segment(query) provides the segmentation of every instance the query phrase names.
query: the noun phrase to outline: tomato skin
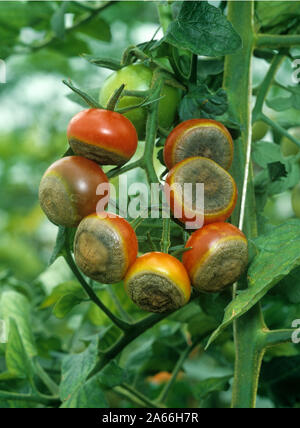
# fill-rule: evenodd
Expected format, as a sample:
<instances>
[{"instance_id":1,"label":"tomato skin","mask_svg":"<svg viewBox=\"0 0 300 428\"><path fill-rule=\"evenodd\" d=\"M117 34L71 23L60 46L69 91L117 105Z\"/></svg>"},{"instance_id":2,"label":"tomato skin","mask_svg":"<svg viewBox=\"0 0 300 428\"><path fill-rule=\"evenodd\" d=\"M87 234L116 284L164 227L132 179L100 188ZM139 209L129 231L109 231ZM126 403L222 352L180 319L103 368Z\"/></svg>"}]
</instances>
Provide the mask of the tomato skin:
<instances>
[{"instance_id":1,"label":"tomato skin","mask_svg":"<svg viewBox=\"0 0 300 428\"><path fill-rule=\"evenodd\" d=\"M76 262L79 268L89 277L99 282L107 284L120 282L125 276L129 268L136 260L138 253L138 243L136 235L132 227L124 218L112 213L101 212L96 214L92 214L82 220L75 235L74 246L74 253Z\"/></svg>"},{"instance_id":2,"label":"tomato skin","mask_svg":"<svg viewBox=\"0 0 300 428\"><path fill-rule=\"evenodd\" d=\"M205 207L204 216L204 225L217 222L222 222L228 219L234 210L237 202L238 192L236 184L232 176L225 170L213 161L209 159L200 157L195 157L186 159L173 167L166 178L166 185L165 190L167 195L167 199L170 204L170 207L173 213L181 213L178 220L185 224L196 220L196 211L183 206L183 202L173 187L173 185L177 183L180 177L186 184L190 182L188 175L194 163L198 163L200 171L202 165L209 168L211 174L215 170L220 172L222 175L222 180L225 180L231 184L232 190L227 206L222 206L218 212L209 212ZM209 186L211 180L206 179L204 186L204 194L205 192L205 186ZM199 228L200 226L194 227Z\"/></svg>"},{"instance_id":3,"label":"tomato skin","mask_svg":"<svg viewBox=\"0 0 300 428\"><path fill-rule=\"evenodd\" d=\"M69 124L67 132L67 136L71 147L75 153L96 161L102 165L122 165L128 161L134 154L137 148L138 140L137 134L135 129L131 122L124 116L116 112L100 109L89 109L81 112L73 117Z\"/></svg>"},{"instance_id":4,"label":"tomato skin","mask_svg":"<svg viewBox=\"0 0 300 428\"><path fill-rule=\"evenodd\" d=\"M141 63L130 65L112 73L105 81L100 92L99 100L101 105L105 107L116 89L125 84L125 90L132 91L146 91L150 89L153 76L152 70L148 67ZM175 119L177 110L181 95L181 91L171 86L165 85L162 91L162 98L159 104L159 125L164 128L169 129L172 125ZM145 134L147 115L147 108L139 108L124 114L134 125L137 131L140 140L144 140ZM135 97L130 97L126 96L121 99L117 108L123 108L141 104L141 98Z\"/></svg>"},{"instance_id":5,"label":"tomato skin","mask_svg":"<svg viewBox=\"0 0 300 428\"><path fill-rule=\"evenodd\" d=\"M243 233L236 227L228 223L219 222L207 225L193 233L186 243L186 248L192 248L183 254L183 263L189 275L193 285L201 291L212 292L216 292L236 281L245 268L248 260L248 246L247 239ZM202 278L202 282L198 279L205 268L206 273ZM212 274L210 279L208 272ZM213 286L210 282L212 278Z\"/></svg>"},{"instance_id":6,"label":"tomato skin","mask_svg":"<svg viewBox=\"0 0 300 428\"><path fill-rule=\"evenodd\" d=\"M50 166L45 173L41 181L39 192L40 205L47 216L54 224L69 227L76 227L83 218L95 211L98 203L103 197L96 194L97 189L100 184L108 184L109 182L101 167L94 162L82 157L76 156L71 156L60 159Z\"/></svg>"},{"instance_id":7,"label":"tomato skin","mask_svg":"<svg viewBox=\"0 0 300 428\"><path fill-rule=\"evenodd\" d=\"M130 298L133 298L132 288L137 289L145 284L139 283L141 276L145 275L152 279L156 277L165 278L181 295L181 302L179 306L177 301L173 309L177 309L185 304L189 301L191 293L191 284L186 270L181 262L171 255L159 252L150 252L152 253L147 253L137 259L127 272L125 279L125 289ZM147 297L148 302L147 304L148 308L146 309L142 301L133 301L143 309L153 312L165 312L165 308L161 308L158 302L156 305L156 292L161 293L164 291L162 285L155 289L153 283L150 279L149 295ZM164 299L172 299L172 297L169 293ZM170 301L168 304L169 309L175 302ZM152 301L153 306L149 309ZM145 293L143 296L143 300L145 300Z\"/></svg>"},{"instance_id":8,"label":"tomato skin","mask_svg":"<svg viewBox=\"0 0 300 428\"><path fill-rule=\"evenodd\" d=\"M181 123L170 133L166 141L164 149L164 158L166 166L170 170L178 163L189 157L199 156L208 157L221 165L225 169L229 169L233 160L233 153L234 149L233 142L231 135L225 126L219 122L208 119L192 119ZM203 147L203 142L204 138L206 141L205 147Z\"/></svg>"}]
</instances>

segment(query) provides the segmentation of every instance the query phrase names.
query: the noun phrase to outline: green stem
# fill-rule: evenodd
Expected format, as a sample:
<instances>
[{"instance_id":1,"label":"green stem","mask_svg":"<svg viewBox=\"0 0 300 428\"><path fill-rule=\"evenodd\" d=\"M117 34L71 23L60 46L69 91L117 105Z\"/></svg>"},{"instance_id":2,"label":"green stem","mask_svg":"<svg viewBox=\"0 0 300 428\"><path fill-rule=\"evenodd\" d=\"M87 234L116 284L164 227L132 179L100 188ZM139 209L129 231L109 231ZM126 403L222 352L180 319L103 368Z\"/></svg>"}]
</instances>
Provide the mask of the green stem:
<instances>
[{"instance_id":1,"label":"green stem","mask_svg":"<svg viewBox=\"0 0 300 428\"><path fill-rule=\"evenodd\" d=\"M168 395L176 380L180 370L185 361L194 348L199 344L197 342L187 347L181 354L175 366L170 379L164 387L159 396L157 400L158 403L164 403Z\"/></svg>"},{"instance_id":2,"label":"green stem","mask_svg":"<svg viewBox=\"0 0 300 428\"><path fill-rule=\"evenodd\" d=\"M58 397L51 397L41 394L22 394L4 391L0 391L0 399L11 401L23 401L37 403L43 404L46 406L52 406L56 405L61 402L60 401Z\"/></svg>"},{"instance_id":3,"label":"green stem","mask_svg":"<svg viewBox=\"0 0 300 428\"><path fill-rule=\"evenodd\" d=\"M38 375L44 384L48 389L54 396L58 396L59 394L59 386L52 380L48 374L41 366L38 361L35 361L35 367L37 375Z\"/></svg>"},{"instance_id":4,"label":"green stem","mask_svg":"<svg viewBox=\"0 0 300 428\"><path fill-rule=\"evenodd\" d=\"M118 388L121 388L127 392L131 398L131 401L135 400L137 403L140 402L142 407L153 408L161 408L161 406L155 403L150 400L145 396L134 388L129 385L125 384Z\"/></svg>"},{"instance_id":5,"label":"green stem","mask_svg":"<svg viewBox=\"0 0 300 428\"><path fill-rule=\"evenodd\" d=\"M249 239L257 235L257 229L252 167L251 162L252 118L251 109L252 85L252 62L254 42L254 30L253 26L254 8L254 1L238 2L228 2L228 17L232 24L243 40L243 48L236 54L227 56L225 62L224 85L229 97L229 104L233 115L242 126L242 134L239 143L235 145L235 159L233 167L233 174L236 179L240 193L239 204L240 208L233 216L233 222L244 230ZM255 404L261 362L264 351L258 350L257 343L261 331L264 326L260 305L257 306L234 322L234 333L236 352L236 360L232 406L236 408L254 408ZM236 290L236 286L234 286L234 295Z\"/></svg>"},{"instance_id":6,"label":"green stem","mask_svg":"<svg viewBox=\"0 0 300 428\"><path fill-rule=\"evenodd\" d=\"M171 245L170 234L171 221L170 218L165 218L167 219L163 219L163 229L161 241L161 251L165 253L168 253Z\"/></svg>"},{"instance_id":7,"label":"green stem","mask_svg":"<svg viewBox=\"0 0 300 428\"><path fill-rule=\"evenodd\" d=\"M82 286L89 297L90 297L91 301L95 303L111 320L114 324L122 330L125 331L131 328L130 324L126 322L121 320L112 313L101 301L93 290L87 283L79 271L77 267L69 250L66 249L64 256L67 263L77 279Z\"/></svg>"},{"instance_id":8,"label":"green stem","mask_svg":"<svg viewBox=\"0 0 300 428\"><path fill-rule=\"evenodd\" d=\"M139 167L141 167L142 161L141 159L137 161L132 163L127 164L124 166L120 168L120 167L115 168L111 170L107 173L106 174L109 179L116 177L130 171Z\"/></svg>"},{"instance_id":9,"label":"green stem","mask_svg":"<svg viewBox=\"0 0 300 428\"><path fill-rule=\"evenodd\" d=\"M277 123L272 120L265 115L263 114L262 113L259 117L259 118L283 136L287 137L288 139L294 143L299 147L300 147L300 141L297 139L292 135L284 128Z\"/></svg>"},{"instance_id":10,"label":"green stem","mask_svg":"<svg viewBox=\"0 0 300 428\"><path fill-rule=\"evenodd\" d=\"M292 343L292 336L294 332L295 331L291 329L287 329L285 330L280 330L268 331L266 332L264 337L263 346L266 348L273 347L282 344L288 343Z\"/></svg>"},{"instance_id":11,"label":"green stem","mask_svg":"<svg viewBox=\"0 0 300 428\"><path fill-rule=\"evenodd\" d=\"M155 102L149 105L149 110L147 119L146 130L146 141L144 154L142 160L142 167L145 171L149 182L149 184L160 183L156 173L153 162L153 154L156 140L157 136L158 122L158 112L159 102ZM152 94L151 99L159 99L163 85L163 79L159 76L155 75L152 87Z\"/></svg>"},{"instance_id":12,"label":"green stem","mask_svg":"<svg viewBox=\"0 0 300 428\"><path fill-rule=\"evenodd\" d=\"M258 34L256 37L256 41L255 43L257 48L269 48L274 49L287 48L291 47L300 46L300 35L285 35L265 34Z\"/></svg>"},{"instance_id":13,"label":"green stem","mask_svg":"<svg viewBox=\"0 0 300 428\"><path fill-rule=\"evenodd\" d=\"M263 110L263 106L268 93L271 86L274 80L277 71L281 64L283 60L284 56L283 54L277 54L279 55L275 55L271 65L261 86L258 94L255 106L253 110L253 122L256 122L257 120L260 116Z\"/></svg>"},{"instance_id":14,"label":"green stem","mask_svg":"<svg viewBox=\"0 0 300 428\"><path fill-rule=\"evenodd\" d=\"M265 350L261 345L262 336L262 332L265 327L259 305L257 305L235 323L236 356L235 365L235 375L233 387L232 404L232 408L255 408L257 391L262 360Z\"/></svg>"},{"instance_id":15,"label":"green stem","mask_svg":"<svg viewBox=\"0 0 300 428\"><path fill-rule=\"evenodd\" d=\"M148 330L170 315L169 313L165 313L161 314L152 314L133 324L128 332L127 330L114 345L106 351L100 354L100 358L96 366L90 374L89 378L97 374L101 370L113 359L127 346L140 335ZM197 296L193 295L190 301L191 302L197 298Z\"/></svg>"}]
</instances>

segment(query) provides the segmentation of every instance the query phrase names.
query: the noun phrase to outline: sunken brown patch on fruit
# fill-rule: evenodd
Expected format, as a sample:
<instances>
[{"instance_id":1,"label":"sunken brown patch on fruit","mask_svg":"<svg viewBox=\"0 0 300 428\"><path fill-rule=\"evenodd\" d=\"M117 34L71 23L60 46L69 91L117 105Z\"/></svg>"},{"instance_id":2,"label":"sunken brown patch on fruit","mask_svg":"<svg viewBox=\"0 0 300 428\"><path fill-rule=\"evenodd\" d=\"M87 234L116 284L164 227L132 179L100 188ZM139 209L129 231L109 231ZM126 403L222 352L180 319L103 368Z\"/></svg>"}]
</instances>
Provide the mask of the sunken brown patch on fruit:
<instances>
[{"instance_id":1,"label":"sunken brown patch on fruit","mask_svg":"<svg viewBox=\"0 0 300 428\"><path fill-rule=\"evenodd\" d=\"M204 262L197 270L193 276L192 280L193 284L198 290L208 292L217 292L232 284L239 279L245 270L248 262L248 247L245 241L237 239L238 240L229 240L219 243Z\"/></svg>"},{"instance_id":2,"label":"sunken brown patch on fruit","mask_svg":"<svg viewBox=\"0 0 300 428\"><path fill-rule=\"evenodd\" d=\"M185 304L185 300L183 292L169 279L161 275L151 272L143 272L132 277L127 284L127 290L129 295L133 301L135 303L142 309L149 312L163 313L173 311L181 307Z\"/></svg>"},{"instance_id":3,"label":"sunken brown patch on fruit","mask_svg":"<svg viewBox=\"0 0 300 428\"><path fill-rule=\"evenodd\" d=\"M73 196L67 188L65 183L58 177L54 175L45 175L42 180L39 189L39 199L41 207L51 222L58 225L69 227L76 227L81 219L80 215L76 211L76 202Z\"/></svg>"},{"instance_id":4,"label":"sunken brown patch on fruit","mask_svg":"<svg viewBox=\"0 0 300 428\"><path fill-rule=\"evenodd\" d=\"M184 133L180 138L180 142L177 142L174 155L174 165L185 159L192 157L199 156L211 159L213 160L225 169L229 168L232 158L232 151L231 146L226 136L218 128L212 127L196 127Z\"/></svg>"},{"instance_id":5,"label":"sunken brown patch on fruit","mask_svg":"<svg viewBox=\"0 0 300 428\"><path fill-rule=\"evenodd\" d=\"M69 142L70 145L75 154L82 156L86 158L97 162L102 165L114 165L121 166L125 164L129 159L117 154L118 153L110 152L98 146L86 143L72 138Z\"/></svg>"},{"instance_id":6,"label":"sunken brown patch on fruit","mask_svg":"<svg viewBox=\"0 0 300 428\"><path fill-rule=\"evenodd\" d=\"M126 272L127 267L124 252L123 244L118 234L113 229L109 227L107 223L101 223L97 217L88 217L81 222L77 231L74 242L74 251L76 263L85 275L99 282L106 284L116 283L122 280Z\"/></svg>"},{"instance_id":7,"label":"sunken brown patch on fruit","mask_svg":"<svg viewBox=\"0 0 300 428\"><path fill-rule=\"evenodd\" d=\"M218 213L228 207L233 199L235 190L234 183L228 173L221 167L215 163L205 158L196 158L177 169L174 181L182 186L186 183L192 183L192 193L188 192L189 197L186 200L191 208L196 210L196 183L204 183L204 214L211 214Z\"/></svg>"}]
</instances>

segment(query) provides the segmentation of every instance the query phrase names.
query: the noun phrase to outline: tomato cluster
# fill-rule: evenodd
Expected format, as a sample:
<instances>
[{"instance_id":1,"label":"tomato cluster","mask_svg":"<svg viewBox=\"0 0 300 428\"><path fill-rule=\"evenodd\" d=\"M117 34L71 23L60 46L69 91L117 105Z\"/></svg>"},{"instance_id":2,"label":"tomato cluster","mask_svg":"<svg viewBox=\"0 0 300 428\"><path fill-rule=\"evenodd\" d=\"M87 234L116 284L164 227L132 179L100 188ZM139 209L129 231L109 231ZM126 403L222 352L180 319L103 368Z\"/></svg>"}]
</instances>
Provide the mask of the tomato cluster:
<instances>
[{"instance_id":1,"label":"tomato cluster","mask_svg":"<svg viewBox=\"0 0 300 428\"><path fill-rule=\"evenodd\" d=\"M194 287L201 291L208 292L217 292L236 281L245 270L248 260L248 246L246 237L237 227L225 222L231 215L235 208L238 195L236 183L228 171L233 161L234 149L232 138L229 132L221 123L206 119L193 119L181 123L172 131L167 139L164 149L164 157L166 165L170 170L166 180L168 192L168 199L172 211L177 214L182 213L179 219L184 224L195 220L202 215L204 226L194 232L186 244L186 251L183 256L183 263ZM182 191L182 187L173 186L191 183L193 187L198 183L204 183L204 206L199 208L195 204L195 190L189 193Z\"/></svg>"},{"instance_id":2,"label":"tomato cluster","mask_svg":"<svg viewBox=\"0 0 300 428\"><path fill-rule=\"evenodd\" d=\"M138 242L134 229L124 218L98 209L99 203L105 208L109 200L109 181L102 169L101 165L112 165L121 166L128 162L137 149L138 135L144 136L146 110L138 109L127 117L114 111L92 108L79 113L70 121L67 132L68 141L75 155L62 158L49 167L42 178L39 191L40 205L51 222L60 226L77 228L74 240L74 256L77 265L87 277L105 284L117 283L124 280L126 293L141 309L152 312L168 312L178 309L189 301L191 294L191 284L200 291L216 292L233 283L243 272L247 263L247 240L241 231L225 222L233 212L237 199L237 188L234 180L228 171L233 159L233 142L229 131L220 123L212 120L202 119L189 120L180 124L169 134L164 149L164 159L169 172L166 182L172 188L173 183L204 183L205 208L203 212L204 226L194 232L187 242L182 262L170 255L160 252L148 253L138 257ZM149 90L153 72L141 63L126 67L113 74L104 85L100 98L102 103L107 102L121 83L127 83L130 90ZM184 212L178 220L184 223L198 215L194 207L193 191L187 207L175 191L171 189L169 201L173 213L180 206ZM168 127L174 122L176 106L165 115L165 107L160 100L159 115L159 124ZM163 91L167 97L178 100L178 91L165 85ZM108 185L106 193L97 191L100 184ZM131 103L126 96L119 103Z\"/></svg>"}]
</instances>

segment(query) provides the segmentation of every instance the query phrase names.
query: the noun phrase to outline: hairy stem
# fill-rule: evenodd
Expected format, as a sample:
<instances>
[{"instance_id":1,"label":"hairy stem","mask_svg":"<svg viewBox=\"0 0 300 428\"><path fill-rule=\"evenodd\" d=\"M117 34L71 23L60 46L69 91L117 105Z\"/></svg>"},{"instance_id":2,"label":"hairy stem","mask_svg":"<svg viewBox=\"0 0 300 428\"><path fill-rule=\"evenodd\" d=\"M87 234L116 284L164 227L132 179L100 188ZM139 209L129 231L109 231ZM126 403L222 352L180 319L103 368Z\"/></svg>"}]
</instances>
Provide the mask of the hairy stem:
<instances>
[{"instance_id":1,"label":"hairy stem","mask_svg":"<svg viewBox=\"0 0 300 428\"><path fill-rule=\"evenodd\" d=\"M235 323L236 354L235 375L233 387L232 404L232 408L255 408L257 391L262 360L265 350L261 345L262 330L264 327L264 323L261 314L260 307L257 305Z\"/></svg>"},{"instance_id":2,"label":"hairy stem","mask_svg":"<svg viewBox=\"0 0 300 428\"><path fill-rule=\"evenodd\" d=\"M243 39L243 47L237 54L226 56L224 78L224 85L228 92L230 108L234 116L242 126L242 133L240 141L235 146L235 159L233 167L233 174L236 179L240 193L239 204L240 208L233 216L233 222L245 231L248 239L257 235L255 200L251 159L252 121L251 105L252 89L252 63L254 40L253 18L254 14L254 2L228 2L228 18ZM236 408L251 408L255 407L258 382L263 352L257 348L258 337L264 325L260 306L256 305L251 311L234 322L234 333L236 353L236 359L232 406ZM235 285L234 294L236 289Z\"/></svg>"}]
</instances>

